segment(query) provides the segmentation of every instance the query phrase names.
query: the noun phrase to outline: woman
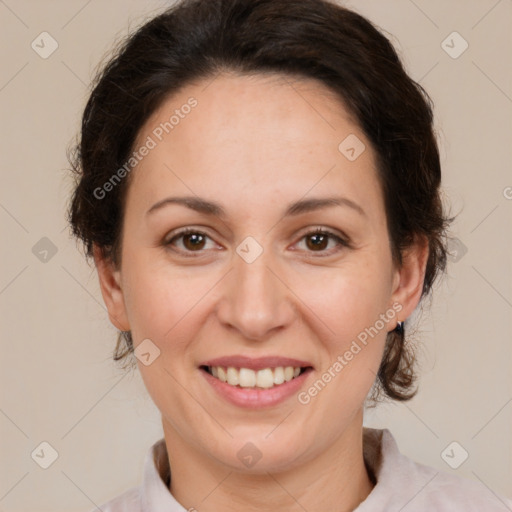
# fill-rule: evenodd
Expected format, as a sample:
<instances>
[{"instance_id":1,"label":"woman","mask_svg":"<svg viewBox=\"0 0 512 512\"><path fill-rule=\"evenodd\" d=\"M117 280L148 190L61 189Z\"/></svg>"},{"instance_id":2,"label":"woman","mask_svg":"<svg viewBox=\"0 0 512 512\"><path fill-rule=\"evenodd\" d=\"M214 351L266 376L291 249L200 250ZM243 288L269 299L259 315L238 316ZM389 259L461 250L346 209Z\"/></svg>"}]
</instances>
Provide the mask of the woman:
<instances>
[{"instance_id":1,"label":"woman","mask_svg":"<svg viewBox=\"0 0 512 512\"><path fill-rule=\"evenodd\" d=\"M144 482L100 507L104 511L324 510L361 512L399 510L501 511L512 503L489 492L484 486L418 464L401 455L389 430L363 428L363 407L384 397L405 401L415 395L414 357L405 340L404 322L428 294L446 262L445 232L449 224L440 199L440 166L429 97L405 72L389 41L359 14L322 0L195 0L182 2L145 24L131 36L99 76L84 113L81 139L74 162L77 182L69 213L73 230L95 262L110 320L121 331L114 359L135 359L149 393L161 413L164 437L151 448L145 461Z\"/></svg>"}]
</instances>

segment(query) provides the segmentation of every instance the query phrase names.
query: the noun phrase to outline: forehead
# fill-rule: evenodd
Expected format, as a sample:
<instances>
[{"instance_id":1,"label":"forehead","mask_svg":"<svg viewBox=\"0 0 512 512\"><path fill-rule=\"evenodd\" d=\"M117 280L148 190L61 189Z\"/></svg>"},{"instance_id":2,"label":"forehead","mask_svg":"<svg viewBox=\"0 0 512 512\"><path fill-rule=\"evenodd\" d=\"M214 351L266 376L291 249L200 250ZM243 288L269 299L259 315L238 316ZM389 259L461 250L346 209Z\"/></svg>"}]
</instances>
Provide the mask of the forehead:
<instances>
[{"instance_id":1,"label":"forehead","mask_svg":"<svg viewBox=\"0 0 512 512\"><path fill-rule=\"evenodd\" d=\"M167 99L140 130L134 147L138 148L151 139L152 148L136 167L128 195L137 193L145 203L159 200L166 191L221 197L230 193L246 194L250 191L268 199L289 196L290 201L303 196L310 190L332 192L334 188L352 195L355 200L364 200L378 193L373 152L368 140L335 93L316 80L279 75L246 75L224 74L187 86ZM355 160L347 159L345 140L358 152L364 150Z\"/></svg>"}]
</instances>

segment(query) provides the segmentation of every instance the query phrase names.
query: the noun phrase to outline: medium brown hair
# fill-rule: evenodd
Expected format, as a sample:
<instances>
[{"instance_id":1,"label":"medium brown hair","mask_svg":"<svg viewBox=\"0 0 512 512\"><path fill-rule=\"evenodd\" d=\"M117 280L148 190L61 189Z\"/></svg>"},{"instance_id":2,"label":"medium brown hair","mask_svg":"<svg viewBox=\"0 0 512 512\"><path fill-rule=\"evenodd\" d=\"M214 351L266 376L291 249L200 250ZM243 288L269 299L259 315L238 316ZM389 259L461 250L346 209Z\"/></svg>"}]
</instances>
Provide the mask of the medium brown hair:
<instances>
[{"instance_id":1,"label":"medium brown hair","mask_svg":"<svg viewBox=\"0 0 512 512\"><path fill-rule=\"evenodd\" d=\"M211 79L224 69L242 74L272 73L316 79L335 92L369 139L377 157L378 177L383 192L393 263L402 264L402 252L421 237L428 239L429 252L421 299L429 294L438 273L445 270L447 253L444 237L447 226L454 219L445 217L440 194L441 171L438 148L433 127L432 101L422 87L407 75L390 41L363 16L327 0L183 0L149 21L126 39L96 77L82 118L81 137L69 158L76 181L68 215L73 234L82 241L88 257L92 257L94 243L115 266L120 265L120 249L125 197L131 176L123 180L101 199L95 194L129 158L138 132L149 117L168 97L192 82ZM392 399L406 400L415 395L414 354L403 333L396 331L389 332L373 395L376 399L383 392ZM119 333L114 359L122 360L134 350L130 331Z\"/></svg>"}]
</instances>

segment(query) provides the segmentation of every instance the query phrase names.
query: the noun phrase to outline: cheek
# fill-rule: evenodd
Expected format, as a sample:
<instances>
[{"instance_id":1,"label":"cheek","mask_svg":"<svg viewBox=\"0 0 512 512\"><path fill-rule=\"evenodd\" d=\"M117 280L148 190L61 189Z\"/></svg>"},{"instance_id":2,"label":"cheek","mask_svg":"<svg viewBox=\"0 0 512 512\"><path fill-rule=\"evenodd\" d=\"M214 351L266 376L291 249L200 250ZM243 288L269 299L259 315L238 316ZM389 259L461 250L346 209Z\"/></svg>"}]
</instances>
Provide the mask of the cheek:
<instances>
[{"instance_id":1,"label":"cheek","mask_svg":"<svg viewBox=\"0 0 512 512\"><path fill-rule=\"evenodd\" d=\"M145 339L150 339L159 349L159 356L147 366L138 360L138 368L147 390L155 404L162 411L174 410L173 417L185 417L192 422L188 415L187 395L179 384L186 382L193 365L193 360L190 356L201 325L199 318L204 312L202 299L214 283L211 276L191 278L192 270L187 276L187 270L174 268L170 266L140 259L131 261L125 272L129 277L126 296L127 311L135 347Z\"/></svg>"},{"instance_id":2,"label":"cheek","mask_svg":"<svg viewBox=\"0 0 512 512\"><path fill-rule=\"evenodd\" d=\"M333 344L341 344L341 349L346 341L356 338L358 334L373 325L386 310L389 298L389 290L387 281L381 277L385 274L379 270L378 266L369 259L364 260L361 256L358 262L347 260L346 264L337 268L325 269L323 273L316 271L300 279L300 289L296 289L296 293L318 318L317 322L323 323L326 337L330 339Z\"/></svg>"},{"instance_id":3,"label":"cheek","mask_svg":"<svg viewBox=\"0 0 512 512\"><path fill-rule=\"evenodd\" d=\"M316 380L298 397L301 404L309 405L322 417L328 418L334 425L344 424L361 406L376 378L381 361L388 331L391 326L382 320L382 315L389 317L391 324L394 311L387 307L386 283L377 281L373 273L369 273L363 278L364 273L340 271L332 274L327 286L309 288L309 294L305 301L318 315L312 328L319 337L323 354Z\"/></svg>"},{"instance_id":4,"label":"cheek","mask_svg":"<svg viewBox=\"0 0 512 512\"><path fill-rule=\"evenodd\" d=\"M312 383L313 387L306 391L302 403L316 400L315 408L324 409L323 413L334 421L342 421L359 408L375 380L381 360L388 331L391 327L389 323L383 321L381 315L387 315L392 325L394 312L388 308L389 292L389 284L382 276L386 275L380 262L385 261L385 254L380 259L367 253L346 261L344 265L336 269L327 269L322 279L305 278L299 293L304 297L304 301L315 314L310 316L310 327L315 333L323 351L322 365L317 378L322 382ZM337 406L330 409L333 404Z\"/></svg>"},{"instance_id":5,"label":"cheek","mask_svg":"<svg viewBox=\"0 0 512 512\"><path fill-rule=\"evenodd\" d=\"M187 323L194 314L194 306L212 285L208 286L208 282L200 279L193 280L188 277L186 272L182 268L178 271L170 266L158 266L141 258L132 260L126 267L126 274L128 278L125 290L125 298L126 308L135 345L141 340L147 338L154 339L156 343L160 344L170 337Z\"/></svg>"}]
</instances>

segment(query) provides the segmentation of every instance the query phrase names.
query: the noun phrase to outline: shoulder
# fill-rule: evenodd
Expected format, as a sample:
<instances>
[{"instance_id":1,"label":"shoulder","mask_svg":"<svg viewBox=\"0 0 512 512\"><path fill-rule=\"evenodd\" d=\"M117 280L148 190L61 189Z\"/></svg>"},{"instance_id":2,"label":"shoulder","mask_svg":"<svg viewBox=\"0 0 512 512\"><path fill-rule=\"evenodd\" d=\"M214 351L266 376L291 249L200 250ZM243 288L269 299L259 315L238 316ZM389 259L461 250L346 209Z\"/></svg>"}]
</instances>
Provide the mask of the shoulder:
<instances>
[{"instance_id":1,"label":"shoulder","mask_svg":"<svg viewBox=\"0 0 512 512\"><path fill-rule=\"evenodd\" d=\"M95 512L99 509L103 512L142 512L140 491L140 487L132 487L116 497L104 503L100 506L95 508L90 512Z\"/></svg>"},{"instance_id":2,"label":"shoulder","mask_svg":"<svg viewBox=\"0 0 512 512\"><path fill-rule=\"evenodd\" d=\"M512 512L512 500L498 495L489 487L480 481L465 478L419 463L400 453L396 441L388 429L370 429L365 427L364 432L365 459L376 477L377 484L357 512L392 509L396 507L404 512L419 512L435 510L439 512L508 512Z\"/></svg>"}]
</instances>

